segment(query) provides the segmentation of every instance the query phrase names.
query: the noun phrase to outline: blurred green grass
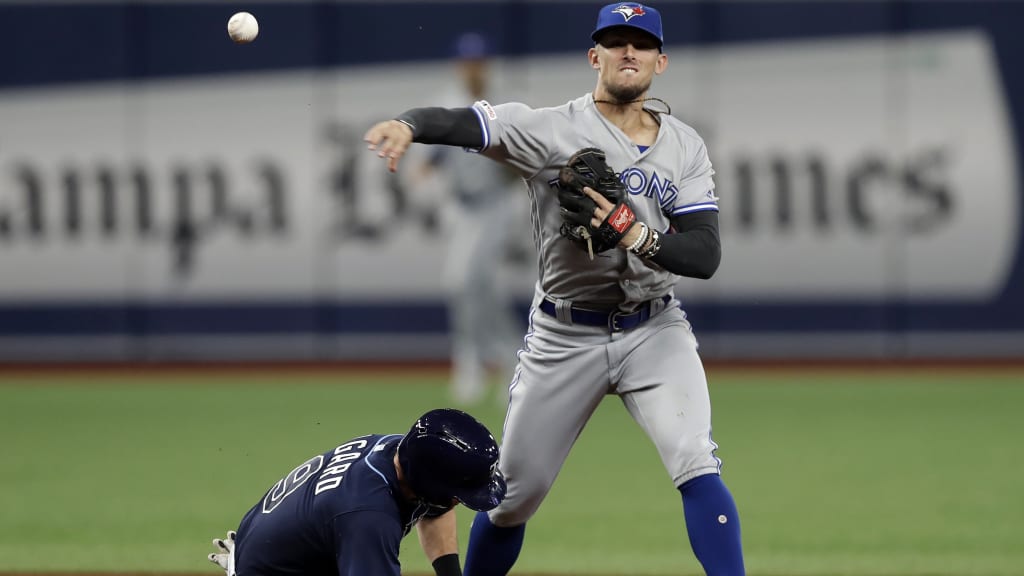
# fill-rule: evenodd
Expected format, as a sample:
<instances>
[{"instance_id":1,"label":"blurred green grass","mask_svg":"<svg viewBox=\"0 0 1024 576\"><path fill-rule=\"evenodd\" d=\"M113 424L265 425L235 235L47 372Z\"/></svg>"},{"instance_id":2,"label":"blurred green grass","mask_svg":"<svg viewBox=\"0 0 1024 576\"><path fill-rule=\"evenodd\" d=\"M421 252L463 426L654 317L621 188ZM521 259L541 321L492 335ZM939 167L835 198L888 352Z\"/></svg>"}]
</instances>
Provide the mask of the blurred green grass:
<instances>
[{"instance_id":1,"label":"blurred green grass","mask_svg":"<svg viewBox=\"0 0 1024 576\"><path fill-rule=\"evenodd\" d=\"M0 374L0 571L112 570L121 572L158 571L214 573L205 560L210 539L231 528L272 483L301 461L352 436L373 432L403 432L422 411L448 404L443 373L410 374L266 371L246 373ZM740 507L748 572L752 575L1021 575L1024 558L1019 522L1024 520L1024 466L1020 409L1024 404L1024 370L804 371L710 370L715 430L724 476ZM574 574L700 574L687 542L680 500L653 448L613 396L608 398L585 430L544 505L530 523L517 571ZM413 536L403 541L402 562L409 573L431 573ZM500 434L503 408L487 404L469 410ZM463 509L459 517L463 551L471 515Z\"/></svg>"}]
</instances>

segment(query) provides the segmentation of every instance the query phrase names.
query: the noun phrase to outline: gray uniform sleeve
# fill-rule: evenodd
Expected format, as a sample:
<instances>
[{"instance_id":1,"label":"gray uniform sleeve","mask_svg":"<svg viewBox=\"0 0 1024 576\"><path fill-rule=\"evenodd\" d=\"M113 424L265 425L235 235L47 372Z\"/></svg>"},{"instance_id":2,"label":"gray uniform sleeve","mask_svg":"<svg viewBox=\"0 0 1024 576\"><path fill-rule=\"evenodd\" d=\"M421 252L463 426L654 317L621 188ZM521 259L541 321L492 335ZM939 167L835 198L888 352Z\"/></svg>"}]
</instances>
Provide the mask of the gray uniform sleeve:
<instances>
[{"instance_id":1,"label":"gray uniform sleeve","mask_svg":"<svg viewBox=\"0 0 1024 576\"><path fill-rule=\"evenodd\" d=\"M527 178L534 176L548 166L554 154L554 124L552 116L544 109L534 109L522 103L507 103L493 106L485 101L478 101L473 106L479 117L484 130L484 144L479 151L492 159L509 164Z\"/></svg>"},{"instance_id":2,"label":"gray uniform sleeve","mask_svg":"<svg viewBox=\"0 0 1024 576\"><path fill-rule=\"evenodd\" d=\"M718 211L718 198L715 194L715 185L713 179L714 172L704 141L695 136L685 148L686 152L684 162L686 167L678 185L679 193L669 214L671 218L694 212L710 210Z\"/></svg>"}]
</instances>

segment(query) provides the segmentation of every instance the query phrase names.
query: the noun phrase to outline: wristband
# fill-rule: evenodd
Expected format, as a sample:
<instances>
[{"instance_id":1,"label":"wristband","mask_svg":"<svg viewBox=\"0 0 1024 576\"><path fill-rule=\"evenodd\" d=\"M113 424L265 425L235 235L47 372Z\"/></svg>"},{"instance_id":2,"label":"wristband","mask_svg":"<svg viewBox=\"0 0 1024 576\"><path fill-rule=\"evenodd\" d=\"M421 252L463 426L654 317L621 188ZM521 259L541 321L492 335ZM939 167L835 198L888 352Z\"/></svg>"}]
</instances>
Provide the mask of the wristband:
<instances>
[{"instance_id":1,"label":"wristband","mask_svg":"<svg viewBox=\"0 0 1024 576\"><path fill-rule=\"evenodd\" d=\"M436 576L462 576L462 571L460 565L458 553L451 553L439 557L432 562L432 566L435 572Z\"/></svg>"}]
</instances>

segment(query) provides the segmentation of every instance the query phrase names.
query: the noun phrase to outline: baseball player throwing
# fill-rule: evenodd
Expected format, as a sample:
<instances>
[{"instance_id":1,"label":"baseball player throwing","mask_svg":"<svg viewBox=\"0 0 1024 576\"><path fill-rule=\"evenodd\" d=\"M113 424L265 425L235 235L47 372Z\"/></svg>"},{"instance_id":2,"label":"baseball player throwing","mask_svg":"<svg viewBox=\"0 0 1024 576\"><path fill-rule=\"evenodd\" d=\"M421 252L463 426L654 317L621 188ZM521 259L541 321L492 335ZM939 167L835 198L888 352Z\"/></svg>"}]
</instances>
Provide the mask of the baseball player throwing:
<instances>
[{"instance_id":1,"label":"baseball player throwing","mask_svg":"<svg viewBox=\"0 0 1024 576\"><path fill-rule=\"evenodd\" d=\"M207 558L225 570L226 576L279 576L300 574L310 576L400 576L399 544L415 524L423 550L439 576L461 576L454 507L459 503L478 511L490 510L504 498L506 484L497 468L498 446L486 428L468 414L454 409L437 409L422 415L405 435L367 435L350 440L299 465L268 490L243 518L237 530L213 541L218 551Z\"/></svg>"},{"instance_id":2,"label":"baseball player throwing","mask_svg":"<svg viewBox=\"0 0 1024 576\"><path fill-rule=\"evenodd\" d=\"M694 130L661 108L650 107L647 95L653 78L667 69L660 14L652 7L628 2L601 7L587 57L598 78L593 91L558 107L533 109L522 103L490 104L482 100L465 109L416 108L372 127L364 138L393 171L411 142L465 146L516 169L527 182L533 207L540 272L529 327L511 385L499 467L508 481L507 499L491 511L478 513L471 530L465 567L466 576L504 575L510 571L522 548L526 524L546 496L578 435L605 395L614 393L653 442L682 499L686 526L693 551L709 576L744 575L739 518L732 496L720 478L720 464L711 434L711 410L706 378L691 328L672 291L678 276L710 278L720 263L717 201L712 168L704 142Z\"/></svg>"}]
</instances>

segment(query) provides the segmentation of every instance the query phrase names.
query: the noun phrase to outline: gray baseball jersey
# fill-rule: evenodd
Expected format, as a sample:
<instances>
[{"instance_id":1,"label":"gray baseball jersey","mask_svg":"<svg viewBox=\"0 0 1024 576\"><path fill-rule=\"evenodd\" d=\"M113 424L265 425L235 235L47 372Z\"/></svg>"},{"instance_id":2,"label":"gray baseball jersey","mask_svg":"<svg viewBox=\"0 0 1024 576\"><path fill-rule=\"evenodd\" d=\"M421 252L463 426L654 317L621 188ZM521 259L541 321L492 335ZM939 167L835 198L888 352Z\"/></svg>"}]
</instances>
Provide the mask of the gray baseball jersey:
<instances>
[{"instance_id":1,"label":"gray baseball jersey","mask_svg":"<svg viewBox=\"0 0 1024 576\"><path fill-rule=\"evenodd\" d=\"M621 174L638 220L664 232L670 228L670 217L694 211L718 209L710 161L703 141L691 127L668 115L661 115L656 143L642 150L598 111L590 93L559 107L534 109L518 102L493 106L483 101L473 104L486 137L480 152L516 168L526 180L533 207L534 233L539 255L539 279L529 326L511 386L499 464L508 481L507 499L488 516L498 527L526 523L545 497L578 435L605 395L616 393L655 445L676 487L692 477L718 472L720 465L711 436L710 405L706 379L690 326L672 293L677 277L621 248L590 256L559 233L562 218L554 187L559 170L577 150L593 146L604 151L610 166ZM641 305L650 307L650 320L623 331L572 322L572 307L631 310ZM555 314L541 308L544 301L555 302Z\"/></svg>"},{"instance_id":2,"label":"gray baseball jersey","mask_svg":"<svg viewBox=\"0 0 1024 576\"><path fill-rule=\"evenodd\" d=\"M552 191L559 170L578 149L596 147L604 151L609 165L619 173L630 195L637 219L661 231L668 230L670 216L701 210L717 210L717 199L714 194L713 171L704 143L693 129L672 116L661 115L662 126L655 143L643 152L597 110L591 95L587 94L560 107L533 109L519 102L492 106L482 100L474 106L484 126L485 135L484 154L515 167L527 181L535 208L535 238L538 244L541 289L549 296L579 302L620 305L626 308L670 292L678 277L621 250L607 251L591 261L588 254L559 235L561 219L556 195Z\"/></svg>"}]
</instances>

